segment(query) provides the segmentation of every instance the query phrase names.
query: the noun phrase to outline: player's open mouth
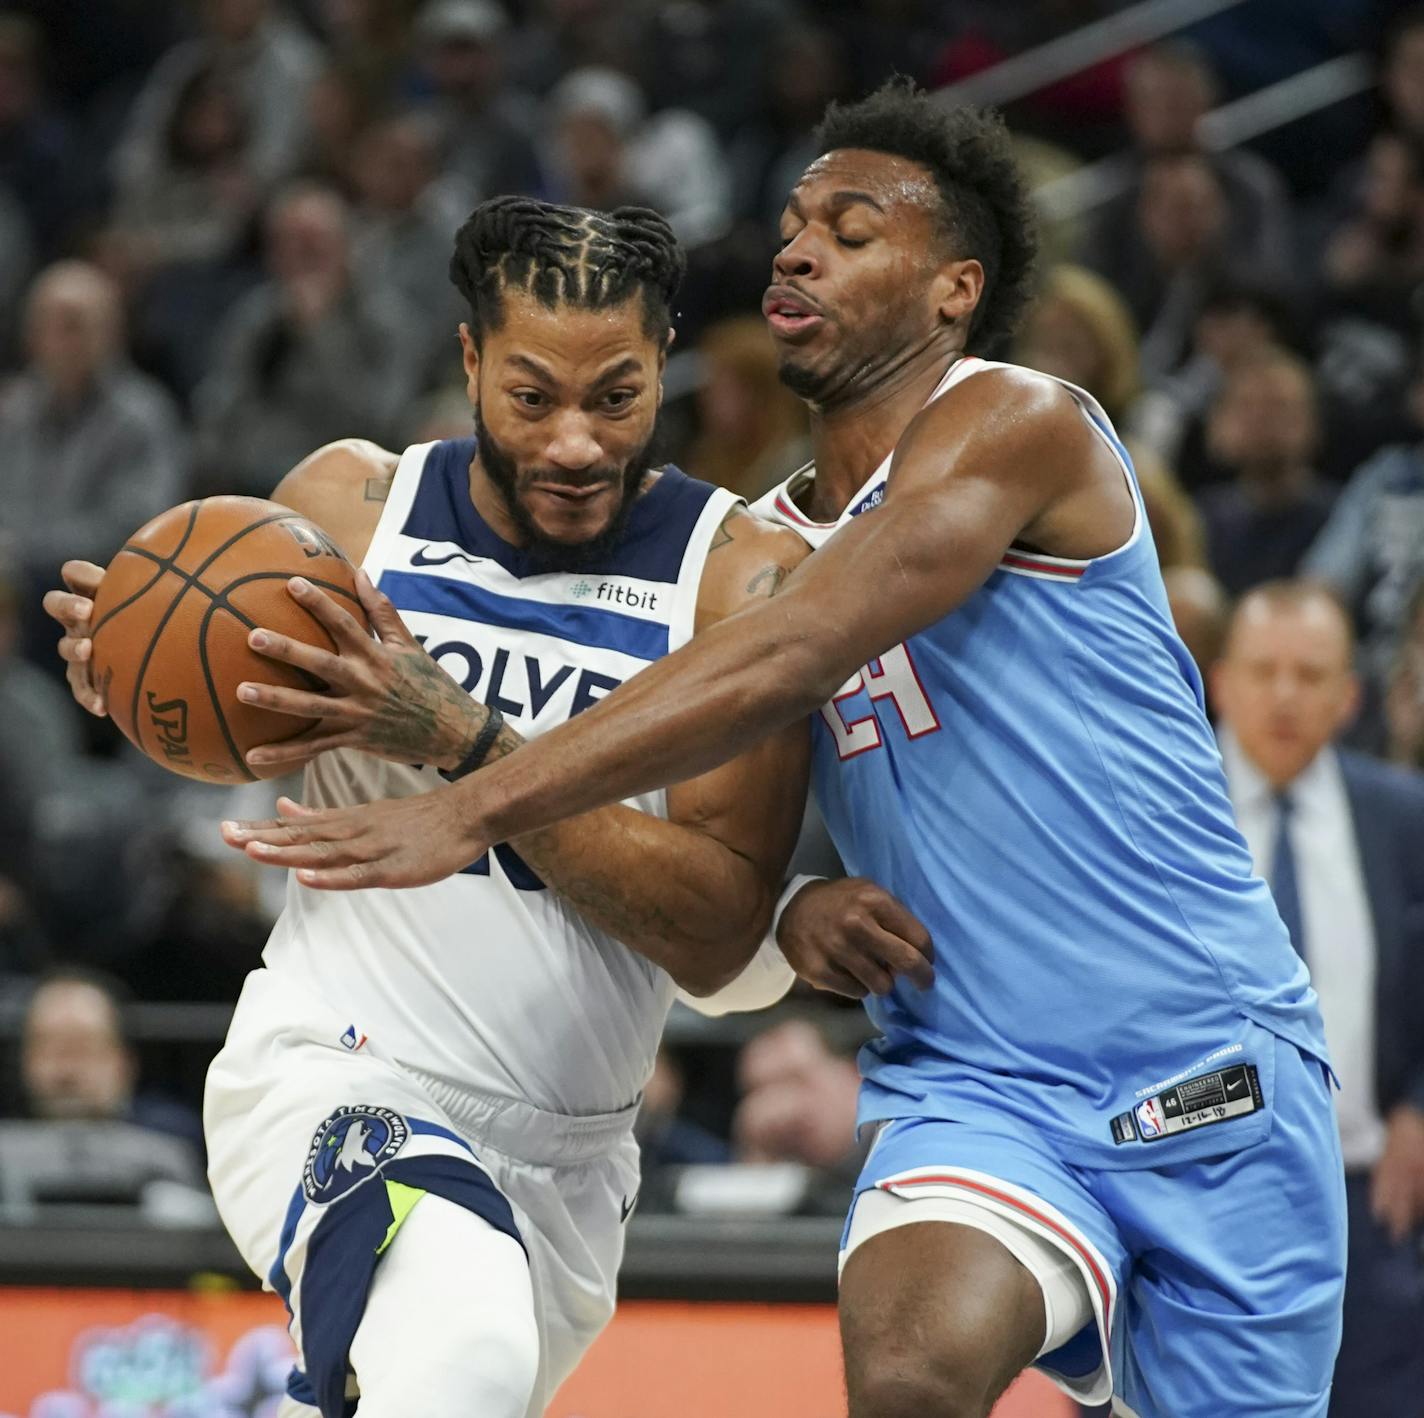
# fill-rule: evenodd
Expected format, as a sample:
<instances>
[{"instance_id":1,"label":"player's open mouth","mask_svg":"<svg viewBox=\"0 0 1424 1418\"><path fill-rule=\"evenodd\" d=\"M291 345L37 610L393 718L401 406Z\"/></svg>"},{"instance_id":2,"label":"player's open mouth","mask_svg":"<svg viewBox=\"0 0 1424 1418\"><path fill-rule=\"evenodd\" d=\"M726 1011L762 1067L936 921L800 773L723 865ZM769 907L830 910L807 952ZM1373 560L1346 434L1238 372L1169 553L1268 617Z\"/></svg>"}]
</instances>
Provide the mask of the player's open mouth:
<instances>
[{"instance_id":1,"label":"player's open mouth","mask_svg":"<svg viewBox=\"0 0 1424 1418\"><path fill-rule=\"evenodd\" d=\"M772 286L764 293L762 311L774 334L786 338L807 334L824 323L824 317L811 302L797 292L785 286Z\"/></svg>"}]
</instances>

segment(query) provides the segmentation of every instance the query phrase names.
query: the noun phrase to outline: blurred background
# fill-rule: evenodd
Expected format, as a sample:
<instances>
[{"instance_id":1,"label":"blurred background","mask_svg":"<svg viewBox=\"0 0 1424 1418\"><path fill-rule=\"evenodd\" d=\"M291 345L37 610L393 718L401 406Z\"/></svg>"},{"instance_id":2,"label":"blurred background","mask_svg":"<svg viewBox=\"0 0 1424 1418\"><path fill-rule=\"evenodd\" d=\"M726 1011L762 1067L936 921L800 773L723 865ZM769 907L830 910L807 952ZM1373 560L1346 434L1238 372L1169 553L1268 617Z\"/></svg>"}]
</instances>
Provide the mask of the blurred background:
<instances>
[{"instance_id":1,"label":"blurred background","mask_svg":"<svg viewBox=\"0 0 1424 1418\"><path fill-rule=\"evenodd\" d=\"M279 1323L224 1238L206 1196L198 1115L204 1070L277 910L282 886L220 846L216 819L264 812L272 789L210 790L161 773L69 700L38 599L68 555L106 562L129 531L176 502L218 491L267 495L287 468L328 439L358 435L394 448L471 429L454 331L462 310L444 275L453 232L475 201L510 190L593 207L642 202L665 212L690 253L667 384L666 449L687 471L755 497L808 456L802 406L779 386L758 311L784 196L813 152L810 135L828 100L858 97L897 71L960 101L1001 105L1035 186L1046 238L1041 293L1007 358L1073 380L1099 397L1135 455L1179 630L1204 671L1221 658L1234 602L1259 582L1304 574L1331 585L1351 617L1361 706L1321 737L1416 772L1424 757L1424 8L1371 0L381 0L8 0L0 5L0 1347L0 1411L37 1418L222 1418L269 1413L287 1359ZM647 1178L630 1237L619 1342L699 1354L710 1302L778 1305L736 1331L775 1347L751 1399L702 1394L665 1401L613 1354L558 1418L761 1412L831 1418L838 1410L833 1301L835 1239L861 1153L852 1133L860 1007L799 991L772 1013L710 1021L676 1012L640 1120ZM1031 1385L1011 1411L1045 1418L1070 1410Z\"/></svg>"}]
</instances>

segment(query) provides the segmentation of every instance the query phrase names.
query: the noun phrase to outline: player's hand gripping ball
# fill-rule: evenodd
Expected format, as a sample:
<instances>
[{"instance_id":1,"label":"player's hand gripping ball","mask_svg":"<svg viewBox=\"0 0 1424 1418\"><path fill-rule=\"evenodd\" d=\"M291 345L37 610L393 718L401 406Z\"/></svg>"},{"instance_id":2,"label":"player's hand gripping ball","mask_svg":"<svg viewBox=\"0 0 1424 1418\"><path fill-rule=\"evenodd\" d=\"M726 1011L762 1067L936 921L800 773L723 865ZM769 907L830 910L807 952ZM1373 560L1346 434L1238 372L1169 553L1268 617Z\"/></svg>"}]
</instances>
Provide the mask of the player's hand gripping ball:
<instances>
[{"instance_id":1,"label":"player's hand gripping ball","mask_svg":"<svg viewBox=\"0 0 1424 1418\"><path fill-rule=\"evenodd\" d=\"M261 657L247 646L249 632L259 626L330 651L336 648L327 632L287 591L289 577L301 576L343 604L362 625L369 624L355 589L354 569L328 535L301 515L268 500L220 495L181 505L155 518L133 535L110 563L94 601L92 675L114 721L129 740L161 766L197 780L231 784L260 776L245 763L246 750L299 735L311 722L239 702L235 689L246 680L320 692L326 686L301 670Z\"/></svg>"}]
</instances>

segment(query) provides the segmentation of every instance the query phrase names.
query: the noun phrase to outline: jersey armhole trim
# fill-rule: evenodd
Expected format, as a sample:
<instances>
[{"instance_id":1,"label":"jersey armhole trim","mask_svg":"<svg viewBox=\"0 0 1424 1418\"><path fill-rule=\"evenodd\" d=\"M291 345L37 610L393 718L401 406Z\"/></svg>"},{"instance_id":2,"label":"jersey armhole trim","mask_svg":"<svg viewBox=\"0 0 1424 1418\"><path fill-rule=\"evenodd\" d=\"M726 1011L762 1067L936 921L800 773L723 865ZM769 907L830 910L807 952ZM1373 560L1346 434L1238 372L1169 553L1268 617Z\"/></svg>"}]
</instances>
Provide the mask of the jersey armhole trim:
<instances>
[{"instance_id":1,"label":"jersey armhole trim","mask_svg":"<svg viewBox=\"0 0 1424 1418\"><path fill-rule=\"evenodd\" d=\"M430 452L439 445L437 441L408 447L401 453L386 502L361 564L369 573L374 583L379 584L379 571L384 566L388 567L393 559L389 554L396 538L401 535L413 505Z\"/></svg>"}]
</instances>

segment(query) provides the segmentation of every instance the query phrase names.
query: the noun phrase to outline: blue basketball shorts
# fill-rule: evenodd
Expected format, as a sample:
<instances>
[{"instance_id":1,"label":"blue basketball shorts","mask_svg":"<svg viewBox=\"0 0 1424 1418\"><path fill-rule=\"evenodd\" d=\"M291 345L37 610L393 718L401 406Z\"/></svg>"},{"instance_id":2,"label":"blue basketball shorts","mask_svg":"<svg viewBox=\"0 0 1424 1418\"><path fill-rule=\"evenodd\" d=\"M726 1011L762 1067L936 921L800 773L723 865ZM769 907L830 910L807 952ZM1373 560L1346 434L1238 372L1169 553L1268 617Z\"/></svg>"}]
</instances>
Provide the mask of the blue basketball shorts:
<instances>
[{"instance_id":1,"label":"blue basketball shorts","mask_svg":"<svg viewBox=\"0 0 1424 1418\"><path fill-rule=\"evenodd\" d=\"M858 1182L846 1234L862 1194L876 1188L910 1200L922 1196L968 1200L1055 1246L1079 1271L1093 1319L1071 1339L1039 1357L1036 1366L1082 1403L1103 1403L1111 1396L1127 1418L1325 1418L1340 1335L1346 1247L1343 1171L1327 1066L1276 1038L1271 1127L1260 1140L1217 1155L1179 1164L1119 1170L1085 1168L1062 1161L1049 1138L1002 1114L893 1120L882 1125Z\"/></svg>"}]
</instances>

